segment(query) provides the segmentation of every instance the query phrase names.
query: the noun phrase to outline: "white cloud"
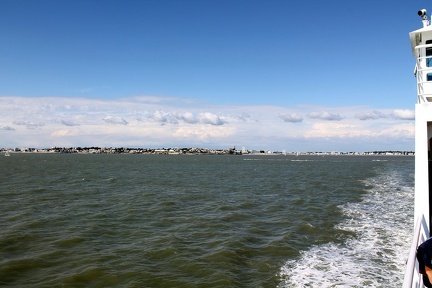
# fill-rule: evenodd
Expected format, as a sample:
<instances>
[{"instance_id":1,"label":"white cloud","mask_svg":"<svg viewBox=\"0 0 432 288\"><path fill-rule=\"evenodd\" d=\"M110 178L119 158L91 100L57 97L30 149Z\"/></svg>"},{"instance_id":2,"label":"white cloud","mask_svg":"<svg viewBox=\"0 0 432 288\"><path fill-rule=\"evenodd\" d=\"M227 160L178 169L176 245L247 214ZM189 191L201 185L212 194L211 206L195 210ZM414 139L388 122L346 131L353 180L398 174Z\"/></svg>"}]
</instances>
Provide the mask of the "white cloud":
<instances>
[{"instance_id":1,"label":"white cloud","mask_svg":"<svg viewBox=\"0 0 432 288\"><path fill-rule=\"evenodd\" d=\"M103 122L104 121L107 123L113 124L128 125L128 122L124 119L121 117L115 116L111 116L111 115L103 118Z\"/></svg>"},{"instance_id":2,"label":"white cloud","mask_svg":"<svg viewBox=\"0 0 432 288\"><path fill-rule=\"evenodd\" d=\"M57 137L74 136L79 135L79 130L65 129L61 130L57 130L52 132L50 136Z\"/></svg>"},{"instance_id":3,"label":"white cloud","mask_svg":"<svg viewBox=\"0 0 432 288\"><path fill-rule=\"evenodd\" d=\"M175 116L174 116L169 113L168 113L161 111L155 111L152 116L151 118L156 122L158 122L162 124L163 125L167 123L176 124L178 124L178 121Z\"/></svg>"},{"instance_id":4,"label":"white cloud","mask_svg":"<svg viewBox=\"0 0 432 288\"><path fill-rule=\"evenodd\" d=\"M284 122L288 122L295 123L301 122L303 121L303 117L302 116L295 113L290 114L288 113L281 113L280 115L279 113L279 118L281 118Z\"/></svg>"},{"instance_id":5,"label":"white cloud","mask_svg":"<svg viewBox=\"0 0 432 288\"><path fill-rule=\"evenodd\" d=\"M178 128L173 135L174 136L180 138L185 138L194 141L194 139L198 139L206 143L210 140L216 141L217 140L225 139L231 136L235 133L235 128L228 128L215 126L211 127L204 125L199 125L197 126L186 126Z\"/></svg>"},{"instance_id":6,"label":"white cloud","mask_svg":"<svg viewBox=\"0 0 432 288\"><path fill-rule=\"evenodd\" d=\"M312 119L316 119L332 121L339 121L343 119L339 114L334 114L327 112L312 112L308 114L308 117Z\"/></svg>"},{"instance_id":7,"label":"white cloud","mask_svg":"<svg viewBox=\"0 0 432 288\"><path fill-rule=\"evenodd\" d=\"M190 112L186 112L179 116L179 118L187 123L193 124L198 123L198 119L193 115L194 114Z\"/></svg>"},{"instance_id":8,"label":"white cloud","mask_svg":"<svg viewBox=\"0 0 432 288\"><path fill-rule=\"evenodd\" d=\"M139 97L110 100L101 100L82 98L44 98L0 97L0 124L0 138L4 144L10 147L92 146L123 146L156 147L193 146L205 146L209 148L244 147L251 149L261 149L295 151L303 151L308 148L312 151L332 151L343 149L354 151L370 150L366 143L376 151L379 144L382 150L414 150L414 136L413 111L407 110L373 109L373 107L329 107L309 106L293 107L271 106L205 105L189 99L147 97ZM282 122L301 123L301 125L287 125ZM370 119L375 121L363 121Z\"/></svg>"},{"instance_id":9,"label":"white cloud","mask_svg":"<svg viewBox=\"0 0 432 288\"><path fill-rule=\"evenodd\" d=\"M31 121L13 121L13 124L18 125L25 126L29 129L35 129L39 127L44 126L45 124L40 122L38 123Z\"/></svg>"},{"instance_id":10,"label":"white cloud","mask_svg":"<svg viewBox=\"0 0 432 288\"><path fill-rule=\"evenodd\" d=\"M0 130L4 130L7 131L7 130L11 131L16 130L14 128L7 125L0 125Z\"/></svg>"},{"instance_id":11,"label":"white cloud","mask_svg":"<svg viewBox=\"0 0 432 288\"><path fill-rule=\"evenodd\" d=\"M61 123L66 126L81 126L78 124L76 124L69 120L61 120Z\"/></svg>"},{"instance_id":12,"label":"white cloud","mask_svg":"<svg viewBox=\"0 0 432 288\"><path fill-rule=\"evenodd\" d=\"M390 124L384 123L372 129L371 126L361 125L361 123L356 124L352 123L347 123L343 124L339 122L338 123L330 122L322 122L320 123L314 123L311 128L304 132L304 136L307 138L331 138L348 139L352 138L363 139L367 138L371 139L382 138L392 139L393 142L395 138L414 138L414 125L410 124Z\"/></svg>"},{"instance_id":13,"label":"white cloud","mask_svg":"<svg viewBox=\"0 0 432 288\"><path fill-rule=\"evenodd\" d=\"M414 120L415 118L415 113L413 110L403 109L397 109L399 110L395 110L392 112L392 116L397 119L408 120Z\"/></svg>"},{"instance_id":14,"label":"white cloud","mask_svg":"<svg viewBox=\"0 0 432 288\"><path fill-rule=\"evenodd\" d=\"M360 120L374 120L384 118L386 118L386 115L379 111L375 110L371 112L368 112L356 113L355 116L357 118Z\"/></svg>"},{"instance_id":15,"label":"white cloud","mask_svg":"<svg viewBox=\"0 0 432 288\"><path fill-rule=\"evenodd\" d=\"M161 111L157 110L149 118L156 122L160 123L164 125L168 123L173 124L179 124L179 121L183 121L184 123L193 124L207 124L219 126L225 123L219 116L212 113L206 112L195 115L190 112L186 112L181 114Z\"/></svg>"},{"instance_id":16,"label":"white cloud","mask_svg":"<svg viewBox=\"0 0 432 288\"><path fill-rule=\"evenodd\" d=\"M216 115L208 112L204 112L206 113L200 113L198 116L200 123L208 124L217 126L225 124L224 123L224 121Z\"/></svg>"}]
</instances>

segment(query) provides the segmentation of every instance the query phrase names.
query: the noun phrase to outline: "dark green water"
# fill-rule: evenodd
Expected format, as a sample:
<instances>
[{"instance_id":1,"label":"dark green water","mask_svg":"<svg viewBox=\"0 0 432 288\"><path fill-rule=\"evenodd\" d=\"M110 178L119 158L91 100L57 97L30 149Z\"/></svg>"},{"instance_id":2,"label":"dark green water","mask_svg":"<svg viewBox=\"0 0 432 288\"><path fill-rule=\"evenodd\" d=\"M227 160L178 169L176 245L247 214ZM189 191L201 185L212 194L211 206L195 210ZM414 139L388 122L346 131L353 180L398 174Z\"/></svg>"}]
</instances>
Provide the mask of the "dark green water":
<instances>
[{"instance_id":1,"label":"dark green water","mask_svg":"<svg viewBox=\"0 0 432 288\"><path fill-rule=\"evenodd\" d=\"M0 160L0 286L11 287L400 287L411 237L414 157L298 156L238 156L116 155L26 154L13 154ZM390 251L389 260L382 256L382 251Z\"/></svg>"}]
</instances>

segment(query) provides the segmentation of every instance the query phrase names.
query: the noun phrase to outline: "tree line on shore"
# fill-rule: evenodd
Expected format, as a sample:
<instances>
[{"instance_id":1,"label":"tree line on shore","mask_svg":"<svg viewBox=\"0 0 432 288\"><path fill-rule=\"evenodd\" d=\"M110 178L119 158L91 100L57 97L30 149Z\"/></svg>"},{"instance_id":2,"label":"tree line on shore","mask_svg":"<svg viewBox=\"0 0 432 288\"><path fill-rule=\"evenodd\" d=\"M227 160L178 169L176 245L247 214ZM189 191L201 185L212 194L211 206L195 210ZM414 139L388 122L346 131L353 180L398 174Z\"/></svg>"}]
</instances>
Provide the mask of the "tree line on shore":
<instances>
[{"instance_id":1,"label":"tree line on shore","mask_svg":"<svg viewBox=\"0 0 432 288\"><path fill-rule=\"evenodd\" d=\"M1 148L0 152L45 153L70 153L93 154L171 154L175 155L182 154L203 154L226 155L242 155L246 154L263 155L342 155L398 155L411 156L416 153L412 151L380 151L358 152L308 152L294 152L259 150L247 150L244 148L240 150L236 149L235 147L226 149L214 149L190 147L188 148L143 148L111 147L107 148L99 147L54 147L41 149L35 148Z\"/></svg>"}]
</instances>

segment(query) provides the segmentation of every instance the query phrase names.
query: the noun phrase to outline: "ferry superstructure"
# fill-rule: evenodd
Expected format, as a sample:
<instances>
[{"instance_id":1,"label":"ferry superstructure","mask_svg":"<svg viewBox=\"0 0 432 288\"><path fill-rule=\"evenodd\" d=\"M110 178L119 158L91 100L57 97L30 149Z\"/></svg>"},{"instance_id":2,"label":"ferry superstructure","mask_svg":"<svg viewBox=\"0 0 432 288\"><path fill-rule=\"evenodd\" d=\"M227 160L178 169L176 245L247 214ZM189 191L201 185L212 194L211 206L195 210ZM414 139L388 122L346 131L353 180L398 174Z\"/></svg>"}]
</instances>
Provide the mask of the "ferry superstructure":
<instances>
[{"instance_id":1,"label":"ferry superstructure","mask_svg":"<svg viewBox=\"0 0 432 288\"><path fill-rule=\"evenodd\" d=\"M404 278L403 288L419 287L424 287L418 267L418 263L415 256L417 248L420 244L431 236L431 225L432 189L432 84L432 26L426 10L423 9L418 11L418 15L423 23L422 28L409 33L410 40L412 48L412 52L416 60L415 63L414 74L416 78L417 88L417 102L415 106L415 190L414 213L414 227L413 240L411 246Z\"/></svg>"}]
</instances>

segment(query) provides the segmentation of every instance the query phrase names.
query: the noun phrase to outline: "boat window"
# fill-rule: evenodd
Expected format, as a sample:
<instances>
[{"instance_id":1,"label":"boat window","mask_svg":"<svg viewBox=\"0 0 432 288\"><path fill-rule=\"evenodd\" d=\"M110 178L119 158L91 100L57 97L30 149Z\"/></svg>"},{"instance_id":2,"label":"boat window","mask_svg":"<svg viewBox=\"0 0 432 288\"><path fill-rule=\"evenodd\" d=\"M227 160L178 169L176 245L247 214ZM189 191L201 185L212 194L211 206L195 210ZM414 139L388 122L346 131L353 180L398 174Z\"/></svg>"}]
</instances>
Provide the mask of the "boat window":
<instances>
[{"instance_id":1,"label":"boat window","mask_svg":"<svg viewBox=\"0 0 432 288\"><path fill-rule=\"evenodd\" d=\"M427 76L427 81L432 81L432 73L428 73Z\"/></svg>"},{"instance_id":2,"label":"boat window","mask_svg":"<svg viewBox=\"0 0 432 288\"><path fill-rule=\"evenodd\" d=\"M429 58L426 58L426 66L428 67L432 67L432 47L427 47L426 50L426 57L427 57ZM432 44L432 40L427 40L425 45ZM431 56L429 57L427 56ZM429 78L429 75L428 76ZM429 79L428 80L429 82Z\"/></svg>"}]
</instances>

